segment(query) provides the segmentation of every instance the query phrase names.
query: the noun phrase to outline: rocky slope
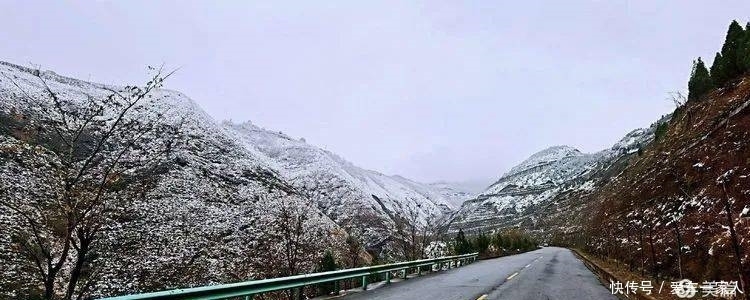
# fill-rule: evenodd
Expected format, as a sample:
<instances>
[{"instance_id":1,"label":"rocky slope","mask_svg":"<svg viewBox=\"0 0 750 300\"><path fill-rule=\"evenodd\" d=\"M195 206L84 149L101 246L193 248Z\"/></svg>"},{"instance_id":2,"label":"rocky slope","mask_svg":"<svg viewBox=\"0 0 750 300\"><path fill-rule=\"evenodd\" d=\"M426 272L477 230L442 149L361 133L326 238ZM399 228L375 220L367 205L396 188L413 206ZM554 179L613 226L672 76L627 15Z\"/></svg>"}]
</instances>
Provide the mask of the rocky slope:
<instances>
[{"instance_id":1,"label":"rocky slope","mask_svg":"<svg viewBox=\"0 0 750 300\"><path fill-rule=\"evenodd\" d=\"M643 154L633 159L625 170L584 200L589 204L587 225L582 232L560 236L560 242L581 247L591 252L614 258L652 276L670 276L674 278L689 278L694 281L715 280L737 281L745 278L745 293L749 276L750 220L747 215L750 210L750 84L750 77L745 76L734 79L722 88L711 90L703 97L689 101L673 113L674 117L665 125L657 139L643 150Z\"/></svg>"}]
</instances>

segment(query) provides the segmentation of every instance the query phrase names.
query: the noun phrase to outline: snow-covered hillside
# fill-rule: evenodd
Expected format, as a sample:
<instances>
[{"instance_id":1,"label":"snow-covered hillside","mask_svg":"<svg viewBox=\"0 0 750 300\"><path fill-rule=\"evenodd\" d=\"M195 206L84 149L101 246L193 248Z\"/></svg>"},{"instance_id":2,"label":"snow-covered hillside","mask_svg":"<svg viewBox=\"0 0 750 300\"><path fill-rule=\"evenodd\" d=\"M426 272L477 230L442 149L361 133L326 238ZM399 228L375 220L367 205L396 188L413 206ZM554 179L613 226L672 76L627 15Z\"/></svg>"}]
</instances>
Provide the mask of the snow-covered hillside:
<instances>
[{"instance_id":1,"label":"snow-covered hillside","mask_svg":"<svg viewBox=\"0 0 750 300\"><path fill-rule=\"evenodd\" d=\"M445 182L436 182L428 184L433 188L443 195L451 205L457 209L467 200L474 198L480 191L476 183L471 184L469 183ZM482 191L486 186L486 184L482 184L480 183Z\"/></svg>"},{"instance_id":2,"label":"snow-covered hillside","mask_svg":"<svg viewBox=\"0 0 750 300\"><path fill-rule=\"evenodd\" d=\"M310 248L299 267L299 272L313 271L315 262L325 249L342 250L344 241L350 233L360 237L366 246L384 248L394 239L394 229L397 222L425 223L431 218L439 217L451 208L449 202L436 188L396 176L388 176L358 167L329 152L270 130L265 130L251 124L220 124L207 115L197 104L180 92L158 89L152 92L153 100L139 106L132 117L145 117L156 111L164 112L158 122L181 122L185 139L154 184L140 197L129 203L108 203L111 213L97 250L97 277L91 286L94 296L109 295L240 280L274 275L278 270L271 262L283 259L277 251L281 244L268 240L284 236L274 232L281 218L290 212L305 215L301 240ZM46 170L57 166L57 154L36 144L35 134L17 129L31 125L42 117L37 105L54 106L40 77L59 97L73 100L73 110L86 106L90 97L99 98L123 91L124 87L101 85L0 62L0 174L3 200L15 206L27 204L49 188ZM34 289L33 268L28 261L11 251L13 236L4 235L0 237L0 264L6 267L0 278L0 297L24 297L20 291ZM0 205L0 224L5 232L23 232L23 216ZM42 100L38 103L27 103L28 98ZM67 270L73 260L65 262Z\"/></svg>"},{"instance_id":3,"label":"snow-covered hillside","mask_svg":"<svg viewBox=\"0 0 750 300\"><path fill-rule=\"evenodd\" d=\"M347 233L288 184L274 168L273 162L254 149L238 143L192 101L180 93L164 89L152 92L153 100L133 110L133 118L144 117L154 111L165 111L164 116L158 120L165 123L185 119L182 129L188 138L180 148L175 150L175 158L164 166L164 172L143 196L123 202L105 201L108 211L101 236L97 240L96 261L92 266L98 273L91 283L92 295L109 295L175 287L233 281L270 275L258 267L265 256L273 254L275 249L259 249L258 244L274 231L275 217L281 207L305 213L304 234L299 238L312 248L322 249L341 247ZM88 99L106 97L114 91L123 92L123 87L99 85L8 64L0 63L0 116L4 121L0 126L0 180L4 192L2 200L11 206L0 206L0 219L5 235L0 240L0 250L13 247L9 238L22 235L29 227L19 211L27 211L44 218L43 206L36 206L40 192L53 193L58 186L50 176L59 165L57 154L36 143L33 134L16 130L41 118L39 107L54 105L41 78L60 99L70 99L73 106L63 108L72 111L87 104ZM4 251L0 262L7 270L0 275L0 290L8 296L26 298L34 289L35 276L28 260ZM311 262L298 266L303 270L312 270L316 254L312 254ZM71 269L73 261L66 261L63 270ZM8 207L21 207L18 211Z\"/></svg>"},{"instance_id":4,"label":"snow-covered hillside","mask_svg":"<svg viewBox=\"0 0 750 300\"><path fill-rule=\"evenodd\" d=\"M452 219L449 231L454 232L460 229L467 231L487 231L505 227L520 227L533 228L538 221L547 217L538 213L542 210L557 205L566 205L558 202L562 196L575 192L591 191L614 162L623 157L634 154L654 138L655 124L649 128L634 130L610 148L595 153L587 154L568 146L556 146L548 148L534 154L518 165L514 167L474 199L466 201Z\"/></svg>"},{"instance_id":5,"label":"snow-covered hillside","mask_svg":"<svg viewBox=\"0 0 750 300\"><path fill-rule=\"evenodd\" d=\"M447 198L431 186L413 181L399 176L389 176L373 171L360 168L333 153L311 145L300 139L294 139L282 133L264 129L249 122L238 124L224 122L224 127L238 141L249 148L257 149L276 163L280 174L289 182L313 201L319 209L339 224L350 230L360 230L368 244L373 245L378 243L395 231L396 223L404 221L417 222L423 226L427 220L438 218L451 211L452 207Z\"/></svg>"}]
</instances>

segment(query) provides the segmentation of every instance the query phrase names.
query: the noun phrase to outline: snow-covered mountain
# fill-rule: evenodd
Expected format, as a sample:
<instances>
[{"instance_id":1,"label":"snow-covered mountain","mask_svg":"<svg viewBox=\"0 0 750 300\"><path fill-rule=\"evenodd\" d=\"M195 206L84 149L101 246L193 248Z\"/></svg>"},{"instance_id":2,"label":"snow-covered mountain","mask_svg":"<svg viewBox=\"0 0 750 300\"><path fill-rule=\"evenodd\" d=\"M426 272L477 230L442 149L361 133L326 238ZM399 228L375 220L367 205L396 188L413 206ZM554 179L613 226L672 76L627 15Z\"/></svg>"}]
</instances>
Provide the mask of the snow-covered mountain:
<instances>
[{"instance_id":1,"label":"snow-covered mountain","mask_svg":"<svg viewBox=\"0 0 750 300\"><path fill-rule=\"evenodd\" d=\"M454 215L449 228L450 233L461 229L468 231L487 231L507 227L522 227L532 230L548 217L545 210L566 211L572 215L565 196L574 193L583 193L593 190L608 173L616 162L631 155L635 155L644 146L654 139L655 124L650 127L632 131L610 148L589 155L569 146L556 146L548 148L534 154L513 168L476 197L465 202Z\"/></svg>"},{"instance_id":2,"label":"snow-covered mountain","mask_svg":"<svg viewBox=\"0 0 750 300\"><path fill-rule=\"evenodd\" d=\"M162 166L164 171L142 196L123 202L105 202L109 208L108 219L97 242L95 268L99 275L92 278L92 295L98 296L231 281L269 275L259 265L271 262L263 258L274 254L277 249L260 249L258 245L274 231L275 218L281 206L305 213L304 230L299 240L315 249L338 248L346 238L346 232L280 176L273 161L255 149L239 143L221 126L215 122L191 100L179 92L160 89L152 93L153 101L132 111L136 119L157 110L166 112L157 122L170 122L184 118L183 131L188 140L175 152L175 159ZM50 172L59 164L57 154L44 143L39 144L33 134L17 130L41 118L39 107L51 106L53 101L45 91L47 86L62 99L71 99L73 106L63 108L72 111L86 104L88 99L106 97L114 91L124 92L124 88L91 83L4 63L0 63L0 149L0 180L4 192L2 201L43 216L42 206L33 206L39 199L39 191L52 192L59 186L51 182ZM0 275L0 291L11 297L32 297L37 279L27 260L9 251L1 251L0 264L7 268ZM11 239L29 229L19 212L0 205L0 224L5 234L0 238L0 249L12 249ZM315 254L298 267L304 270L314 268ZM66 261L63 270L70 268L73 261Z\"/></svg>"},{"instance_id":3,"label":"snow-covered mountain","mask_svg":"<svg viewBox=\"0 0 750 300\"><path fill-rule=\"evenodd\" d=\"M163 166L164 172L142 196L126 204L111 203L112 214L97 252L97 279L91 286L94 296L110 295L241 280L269 276L278 271L272 263L280 254L268 238L280 236L274 232L282 211L304 214L301 241L312 248L298 267L301 272L312 271L319 255L326 249L344 252L344 242L349 234L354 234L365 242L366 248L387 249L390 242L400 238L394 229L399 223L410 222L422 224L441 216L452 208L448 198L432 187L397 176L389 176L360 168L329 152L279 133L249 124L217 123L193 101L177 91L159 89L152 92L153 100L135 110L135 118L158 110L165 112L159 122L181 122L186 140L175 152L175 158ZM38 144L34 134L18 129L32 124L42 117L35 105L53 106L53 100L47 95L45 84L62 98L73 99L73 110L85 106L88 100L124 91L124 87L102 85L0 62L0 183L4 192L2 200L21 207L49 188L44 170L56 166L57 154ZM11 249L13 236L3 234L0 238L0 264L7 268L0 276L0 297L19 297L19 291L34 290L33 266ZM5 232L22 232L23 216L0 205L0 224ZM29 98L42 100L38 103L28 104Z\"/></svg>"},{"instance_id":4,"label":"snow-covered mountain","mask_svg":"<svg viewBox=\"0 0 750 300\"><path fill-rule=\"evenodd\" d=\"M400 176L388 176L375 171L367 170L356 166L333 153L311 145L300 139L294 139L282 133L264 129L249 122L238 124L224 122L223 126L238 141L246 147L256 149L274 161L281 175L316 204L318 208L335 221L349 230L358 230L369 245L378 244L393 233L397 224L404 221L417 222L423 226L427 220L438 218L451 211L453 207L447 198L430 185L419 183Z\"/></svg>"},{"instance_id":5,"label":"snow-covered mountain","mask_svg":"<svg viewBox=\"0 0 750 300\"><path fill-rule=\"evenodd\" d=\"M467 200L476 197L481 190L478 189L476 183L468 183L448 182L442 181L429 184L431 187L441 193L453 207L458 208ZM481 189L486 188L486 183L482 185Z\"/></svg>"}]
</instances>

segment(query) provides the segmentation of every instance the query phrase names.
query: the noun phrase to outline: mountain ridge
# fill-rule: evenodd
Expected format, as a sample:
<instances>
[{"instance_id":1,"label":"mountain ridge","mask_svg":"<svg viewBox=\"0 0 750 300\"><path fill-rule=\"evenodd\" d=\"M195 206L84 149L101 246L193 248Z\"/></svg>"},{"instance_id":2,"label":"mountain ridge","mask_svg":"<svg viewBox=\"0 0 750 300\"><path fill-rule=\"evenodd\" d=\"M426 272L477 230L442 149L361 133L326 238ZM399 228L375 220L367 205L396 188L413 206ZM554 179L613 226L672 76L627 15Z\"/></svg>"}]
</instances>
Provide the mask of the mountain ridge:
<instances>
[{"instance_id":1,"label":"mountain ridge","mask_svg":"<svg viewBox=\"0 0 750 300\"><path fill-rule=\"evenodd\" d=\"M610 147L594 153L584 153L573 147L565 145L551 146L536 152L507 172L476 197L466 201L452 217L448 229L448 233L456 233L459 229L469 232L480 232L491 231L510 227L515 228L520 227L530 230L541 230L540 224L544 223L545 216L539 216L536 212L546 210L556 205L573 209L574 207L564 202L565 196L575 193L589 193L604 180L609 169L619 161L624 160L633 155L637 155L639 151L653 140L657 125L670 120L667 115L649 127L632 130ZM552 233L544 233L546 237ZM563 231L571 228L562 228Z\"/></svg>"},{"instance_id":2,"label":"mountain ridge","mask_svg":"<svg viewBox=\"0 0 750 300\"><path fill-rule=\"evenodd\" d=\"M285 266L276 264L283 256L274 246L283 235L275 233L286 213L304 215L300 239L310 250L301 261L296 272L312 272L323 250L331 249L340 257L346 250L345 242L350 235L361 241L370 252L361 255L359 265L375 255L384 260L400 258L399 241L406 238L394 228L413 222L422 224L445 213L446 199L429 186L405 179L397 179L358 167L331 152L310 145L282 134L246 124L244 129L217 122L194 101L180 92L167 89L155 89L150 102L139 106L133 118L156 111L164 112L163 116L155 119L156 123L181 122L186 140L174 152L175 157L163 166L164 172L154 179L154 185L128 205L111 203L112 213L106 227L107 235L101 238L97 267L101 276L91 283L94 297L278 276ZM40 71L0 61L0 163L0 181L5 189L12 191L7 200L15 204L27 203L42 187L36 184L46 176L39 167L31 167L31 161L54 167L57 154L52 151L35 152L27 149L46 146L36 144L35 132L24 130L40 118L39 111L27 103L26 95L35 100L30 104L51 107L53 101L46 96L45 84L62 99L69 99L72 111L86 103L90 97L104 98L126 87L94 83L58 75L49 71ZM0 297L32 297L36 290L33 265L10 249L15 245L9 234L0 237L0 260L9 270L0 275ZM25 230L22 216L0 205L0 223L14 234ZM265 140L266 148L249 142ZM73 261L67 261L64 268L70 268Z\"/></svg>"}]
</instances>

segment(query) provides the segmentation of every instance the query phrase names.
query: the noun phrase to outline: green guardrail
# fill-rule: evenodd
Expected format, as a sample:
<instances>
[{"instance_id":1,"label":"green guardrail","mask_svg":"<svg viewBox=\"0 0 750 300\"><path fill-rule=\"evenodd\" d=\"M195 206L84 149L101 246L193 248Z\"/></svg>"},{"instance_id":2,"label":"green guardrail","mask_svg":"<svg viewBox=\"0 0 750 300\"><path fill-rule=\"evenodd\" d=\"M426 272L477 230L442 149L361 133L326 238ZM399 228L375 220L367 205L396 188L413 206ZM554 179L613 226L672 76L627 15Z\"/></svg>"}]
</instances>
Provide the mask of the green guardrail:
<instances>
[{"instance_id":1,"label":"green guardrail","mask_svg":"<svg viewBox=\"0 0 750 300\"><path fill-rule=\"evenodd\" d=\"M199 299L203 300L214 299L229 299L238 298L249 300L255 295L278 291L293 290L312 285L333 282L338 293L338 281L362 278L362 288L366 291L369 276L385 273L385 282L390 283L392 271L403 271L403 278L407 277L409 269L416 268L417 274L421 275L423 267L430 266L430 270L456 267L476 261L478 253L459 255L432 259L428 259L365 267L284 277L228 284L214 285L201 287L169 290L149 293L128 295L100 299L104 300L141 300L146 299L150 300L163 299Z\"/></svg>"}]
</instances>

